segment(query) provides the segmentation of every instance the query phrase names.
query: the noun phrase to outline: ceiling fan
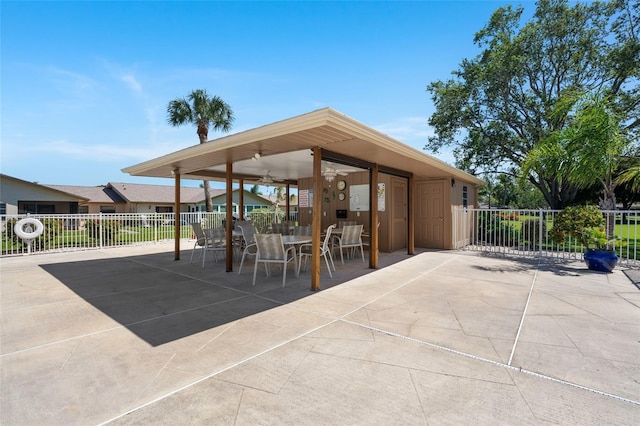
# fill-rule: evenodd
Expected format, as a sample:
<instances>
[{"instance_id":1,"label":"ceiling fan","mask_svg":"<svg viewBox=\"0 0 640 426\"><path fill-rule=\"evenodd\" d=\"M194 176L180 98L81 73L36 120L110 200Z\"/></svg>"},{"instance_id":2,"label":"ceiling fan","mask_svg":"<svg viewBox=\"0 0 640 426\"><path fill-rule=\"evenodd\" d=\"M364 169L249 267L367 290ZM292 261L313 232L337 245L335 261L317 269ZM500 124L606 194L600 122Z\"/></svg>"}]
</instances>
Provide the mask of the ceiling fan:
<instances>
[{"instance_id":1,"label":"ceiling fan","mask_svg":"<svg viewBox=\"0 0 640 426\"><path fill-rule=\"evenodd\" d=\"M269 184L273 184L275 182L280 182L284 180L284 179L277 178L273 176L270 174L271 170L267 170L266 174L258 180L258 182L269 185Z\"/></svg>"},{"instance_id":2,"label":"ceiling fan","mask_svg":"<svg viewBox=\"0 0 640 426\"><path fill-rule=\"evenodd\" d=\"M356 172L356 169L339 169L335 167L332 162L326 162L326 165L322 172L322 176L329 182L333 181L337 176L345 176L349 173Z\"/></svg>"}]
</instances>

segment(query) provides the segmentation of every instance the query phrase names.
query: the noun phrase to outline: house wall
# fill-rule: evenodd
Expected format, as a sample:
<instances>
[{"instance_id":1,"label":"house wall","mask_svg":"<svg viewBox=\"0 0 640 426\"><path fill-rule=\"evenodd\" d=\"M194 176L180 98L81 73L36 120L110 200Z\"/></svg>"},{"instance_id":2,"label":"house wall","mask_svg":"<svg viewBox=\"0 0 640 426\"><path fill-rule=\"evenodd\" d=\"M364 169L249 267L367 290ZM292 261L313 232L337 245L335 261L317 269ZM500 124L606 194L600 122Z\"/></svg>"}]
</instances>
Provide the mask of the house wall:
<instances>
[{"instance_id":1,"label":"house wall","mask_svg":"<svg viewBox=\"0 0 640 426\"><path fill-rule=\"evenodd\" d=\"M128 208L126 203L82 203L79 209L79 213L88 214L95 214L111 212L116 213L126 213L130 212Z\"/></svg>"},{"instance_id":2,"label":"house wall","mask_svg":"<svg viewBox=\"0 0 640 426\"><path fill-rule=\"evenodd\" d=\"M256 195L249 191L245 190L243 196L243 203L245 207L245 213L247 210L247 206L259 206L259 208L267 208L271 207L271 205L268 200L267 200L261 196ZM212 200L215 211L217 206L226 206L226 194L223 194L212 198ZM234 190L232 196L232 200L233 204L237 206L239 203L239 190Z\"/></svg>"},{"instance_id":3,"label":"house wall","mask_svg":"<svg viewBox=\"0 0 640 426\"><path fill-rule=\"evenodd\" d=\"M466 205L470 208L477 207L477 189L475 185L469 182L447 178L442 178L426 181L419 181L415 183L417 189L418 185L430 183L443 189L437 199L442 206L442 237L436 242L431 238L422 243L416 235L416 247L450 249L454 249L454 238L458 240L470 237L461 235L453 236L453 214L454 208L464 206L464 195L466 186ZM369 184L369 172L357 172L338 178L332 182L323 181L322 206L322 229L341 220L348 220L363 224L365 232L370 232L369 225L370 216L368 211L349 211L349 204L350 190L351 185ZM379 235L379 249L383 252L388 252L398 248L393 246L394 237L393 232L392 202L394 199L393 188L408 188L408 184L404 186L401 178L380 173L378 181L385 185L385 203L384 210L379 209L378 216L380 222ZM301 224L310 224L312 219L312 207L299 207L299 220ZM338 197L340 191L335 188L339 179L346 180L347 186L345 200L340 201ZM311 189L313 185L313 178L299 179L299 189ZM347 210L347 219L338 219L336 215L337 208ZM414 211L421 201L418 197L418 191L414 189ZM420 224L416 224L415 228L417 233ZM401 227L394 232L403 232ZM436 217L436 221L440 222L440 217Z\"/></svg>"},{"instance_id":4,"label":"house wall","mask_svg":"<svg viewBox=\"0 0 640 426\"><path fill-rule=\"evenodd\" d=\"M322 219L321 228L325 229L332 224L336 224L340 221L355 221L363 226L363 232L370 232L370 215L368 211L350 211L350 189L352 185L361 185L369 183L369 172L357 172L344 176L340 176L331 182L323 181L322 206ZM391 249L390 220L390 195L389 190L391 182L391 176L384 174L379 174L379 183L384 183L386 191L384 211L379 209L383 206L379 206L378 217L380 222L379 233L379 251L388 253ZM301 225L311 224L313 211L311 207L298 207L298 217ZM313 189L313 178L305 178L298 181L298 190ZM344 180L348 187L343 191L338 191L336 185L339 180ZM336 210L347 210L347 218L337 218ZM345 192L345 200L339 200L339 192Z\"/></svg>"},{"instance_id":5,"label":"house wall","mask_svg":"<svg viewBox=\"0 0 640 426\"><path fill-rule=\"evenodd\" d=\"M78 203L78 199L33 183L28 182L4 176L0 179L0 202L5 203L6 207L6 214L23 214L25 206L36 206L40 205L44 208L48 210L52 207L54 212L46 211L46 213L65 214L73 213L77 209Z\"/></svg>"},{"instance_id":6,"label":"house wall","mask_svg":"<svg viewBox=\"0 0 640 426\"><path fill-rule=\"evenodd\" d=\"M456 180L451 187L451 207L449 212L451 219L452 229L465 230L469 230L465 236L462 231L455 235L451 235L451 241L446 247L451 250L457 246L465 245L469 243L471 229L475 229L472 225L472 217L468 215L458 215L457 220L453 210L460 208L466 207L472 209L478 207L478 188L473 184L464 181ZM455 219L458 223L452 223ZM465 227L463 222L467 222Z\"/></svg>"},{"instance_id":7,"label":"house wall","mask_svg":"<svg viewBox=\"0 0 640 426\"><path fill-rule=\"evenodd\" d=\"M453 249L455 245L455 240L468 239L468 236L454 235L454 208L464 206L464 195L466 186L466 204L470 209L477 204L477 189L473 183L451 178L441 178L437 179L417 181L415 186L414 199L414 210L416 221L415 225L416 235L416 246L435 249ZM456 220L464 220L459 218ZM456 229L464 229L459 227Z\"/></svg>"}]
</instances>

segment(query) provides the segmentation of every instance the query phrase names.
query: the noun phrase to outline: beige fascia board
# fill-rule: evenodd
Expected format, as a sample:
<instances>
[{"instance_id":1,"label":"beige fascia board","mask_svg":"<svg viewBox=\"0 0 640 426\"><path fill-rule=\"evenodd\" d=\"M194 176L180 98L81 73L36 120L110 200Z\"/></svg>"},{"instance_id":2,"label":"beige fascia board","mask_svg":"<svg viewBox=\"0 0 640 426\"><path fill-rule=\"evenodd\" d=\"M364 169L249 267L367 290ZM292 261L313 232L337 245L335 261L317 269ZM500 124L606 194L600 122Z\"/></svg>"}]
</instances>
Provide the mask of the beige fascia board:
<instances>
[{"instance_id":1,"label":"beige fascia board","mask_svg":"<svg viewBox=\"0 0 640 426\"><path fill-rule=\"evenodd\" d=\"M449 173L454 177L466 180L479 185L485 184L483 181L472 175L454 167L443 161L425 153L420 151L366 125L345 115L339 115L336 120L331 122L341 126L347 133L356 134L358 138L372 142L381 147L400 154L404 156L421 162ZM333 110L330 111L336 114L340 114Z\"/></svg>"},{"instance_id":2,"label":"beige fascia board","mask_svg":"<svg viewBox=\"0 0 640 426\"><path fill-rule=\"evenodd\" d=\"M134 175L141 174L148 170L165 167L169 164L176 164L198 155L219 152L249 144L259 142L263 140L305 130L327 124L327 112L329 107L306 114L227 136L211 140L206 143L193 146L141 163L121 169L122 172Z\"/></svg>"}]
</instances>

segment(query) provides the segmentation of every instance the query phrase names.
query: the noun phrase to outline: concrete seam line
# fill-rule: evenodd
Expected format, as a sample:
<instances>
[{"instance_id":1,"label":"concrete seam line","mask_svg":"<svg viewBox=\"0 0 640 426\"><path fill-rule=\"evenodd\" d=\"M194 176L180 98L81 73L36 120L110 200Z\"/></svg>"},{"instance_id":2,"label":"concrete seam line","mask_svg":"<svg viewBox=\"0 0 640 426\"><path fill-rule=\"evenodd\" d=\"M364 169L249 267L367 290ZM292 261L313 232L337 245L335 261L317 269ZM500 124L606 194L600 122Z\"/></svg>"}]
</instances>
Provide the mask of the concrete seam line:
<instances>
[{"instance_id":1,"label":"concrete seam line","mask_svg":"<svg viewBox=\"0 0 640 426\"><path fill-rule=\"evenodd\" d=\"M455 354L503 368L530 375L564 385L587 391L635 405L640 405L640 402L581 385L556 378L499 362L460 351L443 346L402 335L394 332L388 331L367 325L343 319L341 321L347 323L394 337L396 337L411 341L415 343Z\"/></svg>"},{"instance_id":2,"label":"concrete seam line","mask_svg":"<svg viewBox=\"0 0 640 426\"><path fill-rule=\"evenodd\" d=\"M156 398L129 410L103 422L97 425L102 426L112 422L141 409L153 404L189 388L245 363L272 351L297 340L307 335L323 328L339 320L334 320L314 328L292 338L264 350L226 367L211 373L195 381L160 396Z\"/></svg>"},{"instance_id":3,"label":"concrete seam line","mask_svg":"<svg viewBox=\"0 0 640 426\"><path fill-rule=\"evenodd\" d=\"M99 426L105 425L132 413L162 400L189 388L224 372L238 366L292 342L334 323L340 321L340 319L333 319L333 320L305 332L295 337L255 354L222 369L214 372L191 383L160 396L137 407L135 407L119 415L100 423ZM417 276L394 289L380 296L345 315L352 313L388 294L393 292L426 274L431 272L458 257L456 256L443 263ZM491 362L489 359L487 362ZM353 323L359 325L361 324Z\"/></svg>"},{"instance_id":4,"label":"concrete seam line","mask_svg":"<svg viewBox=\"0 0 640 426\"><path fill-rule=\"evenodd\" d=\"M516 367L513 367L503 363L456 350L447 347L432 343L406 336L390 331L344 319L340 321L350 324L394 337L396 337L411 341L418 344L441 350L463 356L472 359L481 361L486 363L493 364L497 366L504 367L518 371L520 369Z\"/></svg>"},{"instance_id":5,"label":"concrete seam line","mask_svg":"<svg viewBox=\"0 0 640 426\"><path fill-rule=\"evenodd\" d=\"M456 255L455 256L436 266L416 276L400 285L377 297L371 300L339 317L344 318L369 305L384 297L388 296L389 294L393 293L407 285L411 283L441 267L458 258L460 256Z\"/></svg>"},{"instance_id":6,"label":"concrete seam line","mask_svg":"<svg viewBox=\"0 0 640 426\"><path fill-rule=\"evenodd\" d=\"M132 322L125 324L121 324L101 330L54 341L28 348L21 349L16 351L4 354L0 354L0 358L18 354L58 344L104 333L124 328L128 328L131 326L142 324L147 322L182 314L188 312L210 307L213 306L231 301L240 300L246 298L247 294L243 296L239 296L235 298L199 306L180 311Z\"/></svg>"},{"instance_id":7,"label":"concrete seam line","mask_svg":"<svg viewBox=\"0 0 640 426\"><path fill-rule=\"evenodd\" d=\"M518 329L514 342L511 353L509 358L508 365L511 366L513 358L519 338L525 319L526 314L537 278L538 273L540 265L540 262L538 262L531 285L529 291Z\"/></svg>"},{"instance_id":8,"label":"concrete seam line","mask_svg":"<svg viewBox=\"0 0 640 426\"><path fill-rule=\"evenodd\" d=\"M602 391L585 386L570 382L560 379L548 376L528 370L522 369L518 370L523 373L555 382L561 384L595 393L599 395L608 397L622 401L628 403L635 405L640 405L640 401L637 401Z\"/></svg>"}]
</instances>

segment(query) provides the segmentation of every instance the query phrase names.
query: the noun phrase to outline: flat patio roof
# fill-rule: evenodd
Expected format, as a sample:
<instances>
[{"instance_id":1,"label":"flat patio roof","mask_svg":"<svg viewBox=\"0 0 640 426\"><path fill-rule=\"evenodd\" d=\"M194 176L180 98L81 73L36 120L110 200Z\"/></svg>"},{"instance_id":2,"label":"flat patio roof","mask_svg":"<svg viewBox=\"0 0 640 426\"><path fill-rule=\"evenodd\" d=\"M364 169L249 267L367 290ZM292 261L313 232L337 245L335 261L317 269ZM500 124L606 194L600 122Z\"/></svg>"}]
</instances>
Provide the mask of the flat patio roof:
<instances>
[{"instance_id":1,"label":"flat patio roof","mask_svg":"<svg viewBox=\"0 0 640 426\"><path fill-rule=\"evenodd\" d=\"M317 147L347 157L352 157L389 168L411 173L416 180L440 178L456 178L478 185L484 183L479 179L421 151L407 145L330 108L324 108L312 112L242 132L219 138L122 169L122 171L131 175L170 178L177 168L182 179L211 180L224 181L227 162L233 163L233 179L242 179L248 183L256 182L267 170L290 183L295 183L298 179L313 176L311 148ZM259 161L252 160L256 152L262 154Z\"/></svg>"}]
</instances>

